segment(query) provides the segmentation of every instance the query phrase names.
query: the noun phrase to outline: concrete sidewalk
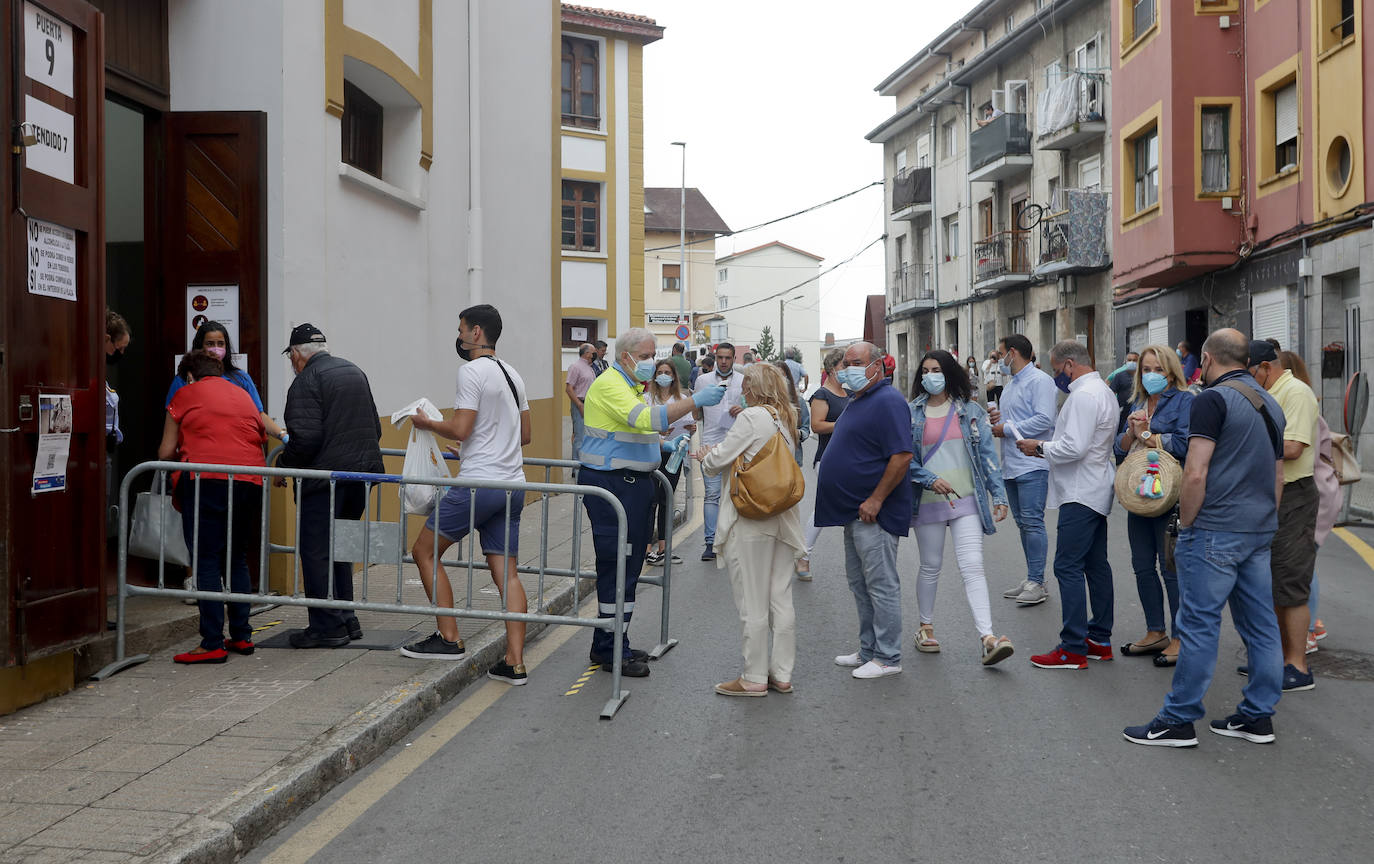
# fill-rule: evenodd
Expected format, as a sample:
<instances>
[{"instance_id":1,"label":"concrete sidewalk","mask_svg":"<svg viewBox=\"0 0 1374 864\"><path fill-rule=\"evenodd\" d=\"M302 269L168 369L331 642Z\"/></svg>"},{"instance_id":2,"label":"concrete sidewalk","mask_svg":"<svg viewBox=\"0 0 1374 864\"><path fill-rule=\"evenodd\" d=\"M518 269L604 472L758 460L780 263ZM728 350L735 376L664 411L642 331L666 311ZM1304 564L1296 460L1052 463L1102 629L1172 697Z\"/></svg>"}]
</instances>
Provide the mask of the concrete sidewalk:
<instances>
[{"instance_id":1,"label":"concrete sidewalk","mask_svg":"<svg viewBox=\"0 0 1374 864\"><path fill-rule=\"evenodd\" d=\"M469 658L456 664L408 659L393 650L281 650L259 647L251 657L232 655L226 664L202 667L174 666L171 656L198 643L194 636L152 653L151 661L0 720L0 862L230 862L298 814L328 790L389 747L504 655L503 623L459 619ZM549 566L570 567L573 529L572 496L550 498ZM419 637L433 630L433 618L364 612L359 615L365 634L408 629ZM254 616L255 642L305 624L305 609L279 606ZM526 507L521 532L521 564L539 565L540 514L538 502ZM546 576L544 608L567 613L574 604L574 579ZM499 608L499 598L483 570L473 579L473 607ZM373 568L369 587L374 597L395 591L395 566ZM175 600L136 598L170 619L195 610ZM580 546L581 570L593 575L593 545L584 513ZM407 601L424 600L417 573L408 565L402 579ZM459 606L465 602L466 570L450 573ZM576 587L579 600L594 594L594 580L583 578ZM522 576L534 612L537 576ZM609 691L610 676L598 676L594 684ZM530 639L546 628L531 625Z\"/></svg>"}]
</instances>

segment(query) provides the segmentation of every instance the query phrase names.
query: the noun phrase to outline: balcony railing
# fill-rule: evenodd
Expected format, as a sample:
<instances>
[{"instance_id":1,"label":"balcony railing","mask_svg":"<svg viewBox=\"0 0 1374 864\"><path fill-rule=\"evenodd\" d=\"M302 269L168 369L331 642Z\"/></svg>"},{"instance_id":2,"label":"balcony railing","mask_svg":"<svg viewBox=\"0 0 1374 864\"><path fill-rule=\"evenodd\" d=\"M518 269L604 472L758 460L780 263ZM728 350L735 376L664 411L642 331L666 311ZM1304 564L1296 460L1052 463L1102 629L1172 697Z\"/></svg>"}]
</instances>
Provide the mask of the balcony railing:
<instances>
[{"instance_id":1,"label":"balcony railing","mask_svg":"<svg viewBox=\"0 0 1374 864\"><path fill-rule=\"evenodd\" d=\"M934 295L932 277L932 267L928 265L905 264L893 271L891 312L895 314L913 308L934 306Z\"/></svg>"},{"instance_id":2,"label":"balcony railing","mask_svg":"<svg viewBox=\"0 0 1374 864\"><path fill-rule=\"evenodd\" d=\"M1067 261L1069 249L1069 212L1066 210L1044 216L1040 223L1040 248L1039 265Z\"/></svg>"},{"instance_id":3,"label":"balcony railing","mask_svg":"<svg viewBox=\"0 0 1374 864\"><path fill-rule=\"evenodd\" d=\"M1105 125L1104 108L1107 96L1105 75L1099 73L1075 72L1064 77L1040 94L1035 121L1036 138L1040 141L1082 124L1096 123Z\"/></svg>"},{"instance_id":4,"label":"balcony railing","mask_svg":"<svg viewBox=\"0 0 1374 864\"><path fill-rule=\"evenodd\" d=\"M1036 268L1037 277L1070 272L1090 272L1110 265L1110 256L1107 246L1109 203L1107 193L1072 189L1064 191L1064 210L1043 216L1038 226L1040 247Z\"/></svg>"},{"instance_id":5,"label":"balcony railing","mask_svg":"<svg viewBox=\"0 0 1374 864\"><path fill-rule=\"evenodd\" d=\"M969 137L969 170L973 171L1008 155L1029 155L1031 142L1025 113L1004 113L993 118L985 125L972 131Z\"/></svg>"},{"instance_id":6,"label":"balcony railing","mask_svg":"<svg viewBox=\"0 0 1374 864\"><path fill-rule=\"evenodd\" d=\"M975 285L1008 276L1029 276L1032 269L1030 250L1030 232L1018 230L1000 232L974 244Z\"/></svg>"},{"instance_id":7,"label":"balcony railing","mask_svg":"<svg viewBox=\"0 0 1374 864\"><path fill-rule=\"evenodd\" d=\"M912 207L931 204L931 169L927 167L909 167L898 173L893 179L892 212L897 213Z\"/></svg>"}]
</instances>

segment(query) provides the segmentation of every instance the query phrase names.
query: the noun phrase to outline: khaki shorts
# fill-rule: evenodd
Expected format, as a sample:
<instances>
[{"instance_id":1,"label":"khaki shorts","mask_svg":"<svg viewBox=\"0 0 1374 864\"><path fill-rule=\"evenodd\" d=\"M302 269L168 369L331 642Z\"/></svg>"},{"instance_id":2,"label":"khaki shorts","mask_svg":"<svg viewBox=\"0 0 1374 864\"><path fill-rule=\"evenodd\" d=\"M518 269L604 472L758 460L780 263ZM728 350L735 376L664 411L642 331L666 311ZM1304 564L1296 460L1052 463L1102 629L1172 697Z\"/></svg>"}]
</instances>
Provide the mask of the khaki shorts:
<instances>
[{"instance_id":1,"label":"khaki shorts","mask_svg":"<svg viewBox=\"0 0 1374 864\"><path fill-rule=\"evenodd\" d=\"M1271 544L1271 565L1273 601L1277 607L1294 607L1304 605L1308 602L1316 555L1314 535L1320 495L1311 476L1285 484L1278 514L1278 528Z\"/></svg>"}]
</instances>

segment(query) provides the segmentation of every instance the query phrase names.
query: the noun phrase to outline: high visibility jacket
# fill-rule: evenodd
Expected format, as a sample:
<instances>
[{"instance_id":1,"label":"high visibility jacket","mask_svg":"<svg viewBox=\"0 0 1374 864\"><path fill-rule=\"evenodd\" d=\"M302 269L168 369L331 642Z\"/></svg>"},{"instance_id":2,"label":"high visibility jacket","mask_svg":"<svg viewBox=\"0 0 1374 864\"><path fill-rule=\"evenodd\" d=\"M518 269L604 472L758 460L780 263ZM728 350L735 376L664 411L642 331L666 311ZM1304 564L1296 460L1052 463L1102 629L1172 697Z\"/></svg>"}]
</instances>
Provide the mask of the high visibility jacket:
<instances>
[{"instance_id":1,"label":"high visibility jacket","mask_svg":"<svg viewBox=\"0 0 1374 864\"><path fill-rule=\"evenodd\" d=\"M596 378L584 398L585 435L579 455L581 463L586 467L599 470L627 469L639 471L656 471L661 465L660 433L670 428L667 405L648 406L641 390L616 364L609 369Z\"/></svg>"}]
</instances>

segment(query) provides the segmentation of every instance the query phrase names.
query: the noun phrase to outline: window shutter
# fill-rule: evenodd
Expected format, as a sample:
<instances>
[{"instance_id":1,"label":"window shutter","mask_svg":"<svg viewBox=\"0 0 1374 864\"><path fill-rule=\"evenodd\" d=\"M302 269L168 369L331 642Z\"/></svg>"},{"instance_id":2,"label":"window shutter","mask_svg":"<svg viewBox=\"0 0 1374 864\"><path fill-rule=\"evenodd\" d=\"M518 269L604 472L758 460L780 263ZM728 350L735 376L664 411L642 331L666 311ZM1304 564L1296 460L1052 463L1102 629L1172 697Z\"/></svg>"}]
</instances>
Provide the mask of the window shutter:
<instances>
[{"instance_id":1,"label":"window shutter","mask_svg":"<svg viewBox=\"0 0 1374 864\"><path fill-rule=\"evenodd\" d=\"M1280 288L1258 294L1252 296L1252 339L1259 340L1270 338L1278 339L1282 343L1288 342L1288 292L1286 288Z\"/></svg>"},{"instance_id":2,"label":"window shutter","mask_svg":"<svg viewBox=\"0 0 1374 864\"><path fill-rule=\"evenodd\" d=\"M1168 322L1166 317L1159 317L1148 321L1147 344L1152 345L1168 345Z\"/></svg>"},{"instance_id":3,"label":"window shutter","mask_svg":"<svg viewBox=\"0 0 1374 864\"><path fill-rule=\"evenodd\" d=\"M1275 143L1280 144L1297 137L1298 131L1298 102L1296 81L1287 85L1276 92L1275 97Z\"/></svg>"}]
</instances>

